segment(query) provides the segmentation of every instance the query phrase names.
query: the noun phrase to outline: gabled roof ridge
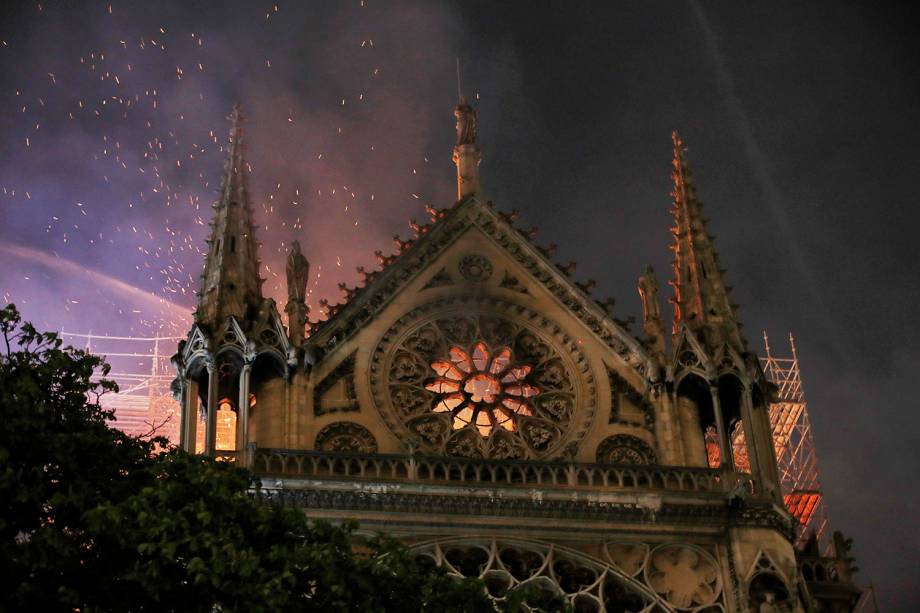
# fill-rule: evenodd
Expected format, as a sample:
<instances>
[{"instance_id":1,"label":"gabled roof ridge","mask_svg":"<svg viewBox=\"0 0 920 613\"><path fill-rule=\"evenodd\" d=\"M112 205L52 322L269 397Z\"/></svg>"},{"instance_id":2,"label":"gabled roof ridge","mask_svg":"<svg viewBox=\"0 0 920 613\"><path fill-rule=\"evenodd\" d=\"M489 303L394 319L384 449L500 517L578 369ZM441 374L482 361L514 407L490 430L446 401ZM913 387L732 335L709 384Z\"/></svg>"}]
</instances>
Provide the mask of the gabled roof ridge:
<instances>
[{"instance_id":1,"label":"gabled roof ridge","mask_svg":"<svg viewBox=\"0 0 920 613\"><path fill-rule=\"evenodd\" d=\"M365 285L353 288L340 284L346 295L346 301L330 308L327 320L312 323L309 343L338 344L364 326L364 322L388 302L392 294L423 268L428 256L440 254L459 235L448 237L427 255L420 251L446 232L461 229L451 224L474 206L491 217L491 221L500 225L502 237L511 236L529 249L528 257L535 257L545 270L531 271L535 278L570 311L604 341L641 372L645 372L649 358L640 341L632 336L622 322L615 319L610 312L613 300L599 301L589 296L594 282L579 283L570 278L575 268L574 263L559 265L550 259L556 249L555 245L540 247L533 242L536 227L523 230L514 226L518 211L507 213L496 210L494 203L470 197L447 209L427 208L432 217L432 223L421 225L412 220L410 226L416 234L416 238L404 241L398 236L394 237L399 252L387 257L376 251L378 261L384 268L366 273L361 266L358 271L365 275ZM422 254L417 269L398 279L394 279L405 262L415 254ZM533 269L536 264L526 258L517 258L526 268ZM361 314L361 323L349 325L348 318ZM379 297L387 283L393 283L388 295ZM470 220L488 235L487 223L480 223ZM491 236L504 249L508 249L495 236ZM559 282L553 284L553 274Z\"/></svg>"}]
</instances>

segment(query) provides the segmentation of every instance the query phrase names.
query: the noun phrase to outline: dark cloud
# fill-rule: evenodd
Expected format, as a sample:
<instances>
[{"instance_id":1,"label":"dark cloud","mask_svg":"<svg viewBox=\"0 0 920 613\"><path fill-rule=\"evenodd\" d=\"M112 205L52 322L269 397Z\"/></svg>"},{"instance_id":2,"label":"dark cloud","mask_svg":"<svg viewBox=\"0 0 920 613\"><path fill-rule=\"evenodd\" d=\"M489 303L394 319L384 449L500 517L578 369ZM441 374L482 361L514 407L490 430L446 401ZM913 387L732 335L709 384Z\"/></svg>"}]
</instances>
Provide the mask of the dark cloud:
<instances>
[{"instance_id":1,"label":"dark cloud","mask_svg":"<svg viewBox=\"0 0 920 613\"><path fill-rule=\"evenodd\" d=\"M174 312L70 269L11 254L10 245L38 249L192 308L209 212L220 177L226 112L237 99L245 106L252 188L269 291L280 297L284 244L299 237L316 273L312 299L338 297L337 282L357 282L354 266L373 267L373 255L428 204L447 206L453 198L453 171L450 156L456 88L453 58L462 58L464 88L480 110L484 191L502 207L522 209L523 224L543 227L539 241L560 244L560 259L579 261L579 277L598 279L598 294L615 294L621 316L639 314L634 281L647 262L669 275L669 131L678 128L690 146L690 160L749 337L756 346L767 329L778 352L788 331L796 334L831 521L855 540L863 581L875 581L884 611L917 610L914 586L920 544L916 535L918 406L910 387L918 363L916 202L918 65L914 15L869 4L823 2L752 5L657 2L591 3L355 2L271 3L111 3L10 7L0 26L0 134L0 241L6 246L0 291L44 327L120 332L182 331Z\"/></svg>"}]
</instances>

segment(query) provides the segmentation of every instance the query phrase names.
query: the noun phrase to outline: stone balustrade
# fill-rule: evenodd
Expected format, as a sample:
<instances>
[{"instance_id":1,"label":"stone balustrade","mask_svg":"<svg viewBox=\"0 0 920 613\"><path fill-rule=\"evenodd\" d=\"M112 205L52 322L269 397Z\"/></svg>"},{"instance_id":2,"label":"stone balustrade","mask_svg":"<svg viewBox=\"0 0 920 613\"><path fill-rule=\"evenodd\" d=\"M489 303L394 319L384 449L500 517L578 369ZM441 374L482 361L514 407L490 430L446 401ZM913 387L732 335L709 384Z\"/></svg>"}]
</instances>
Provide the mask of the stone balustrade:
<instances>
[{"instance_id":1,"label":"stone balustrade","mask_svg":"<svg viewBox=\"0 0 920 613\"><path fill-rule=\"evenodd\" d=\"M252 469L257 475L277 478L335 480L342 479L363 481L410 482L488 487L503 486L526 486L551 489L564 488L611 490L659 490L683 492L725 492L728 484L719 469L665 466L587 464L561 461L496 460L388 454L353 454L273 449L259 449L254 452Z\"/></svg>"}]
</instances>

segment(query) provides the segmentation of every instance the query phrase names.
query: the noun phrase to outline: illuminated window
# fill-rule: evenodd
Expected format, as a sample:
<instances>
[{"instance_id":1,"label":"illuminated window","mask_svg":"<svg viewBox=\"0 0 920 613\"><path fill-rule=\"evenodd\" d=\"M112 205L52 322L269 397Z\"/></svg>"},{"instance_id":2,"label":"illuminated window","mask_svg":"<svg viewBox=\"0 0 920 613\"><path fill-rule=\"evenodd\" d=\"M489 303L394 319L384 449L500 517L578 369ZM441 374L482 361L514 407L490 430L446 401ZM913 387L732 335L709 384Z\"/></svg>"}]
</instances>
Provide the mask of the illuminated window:
<instances>
[{"instance_id":1,"label":"illuminated window","mask_svg":"<svg viewBox=\"0 0 920 613\"><path fill-rule=\"evenodd\" d=\"M432 409L435 413L450 413L452 429L458 430L472 425L482 437L489 437L494 428L502 428L513 433L517 427L516 419L519 415L532 416L534 411L529 399L541 392L538 388L526 381L532 369L530 365L513 365L512 352L509 347L502 347L491 353L484 342L478 342L469 351L457 346L450 347L447 359L435 361L430 365L438 377L427 382L425 387L438 395Z\"/></svg>"},{"instance_id":2,"label":"illuminated window","mask_svg":"<svg viewBox=\"0 0 920 613\"><path fill-rule=\"evenodd\" d=\"M216 448L219 451L232 451L236 450L236 435L237 417L230 400L225 398L219 402L218 407L216 423L216 435L217 433Z\"/></svg>"},{"instance_id":3,"label":"illuminated window","mask_svg":"<svg viewBox=\"0 0 920 613\"><path fill-rule=\"evenodd\" d=\"M706 428L704 435L707 457L707 461L709 468L720 468L721 464L721 449L718 432L715 425L711 425Z\"/></svg>"}]
</instances>

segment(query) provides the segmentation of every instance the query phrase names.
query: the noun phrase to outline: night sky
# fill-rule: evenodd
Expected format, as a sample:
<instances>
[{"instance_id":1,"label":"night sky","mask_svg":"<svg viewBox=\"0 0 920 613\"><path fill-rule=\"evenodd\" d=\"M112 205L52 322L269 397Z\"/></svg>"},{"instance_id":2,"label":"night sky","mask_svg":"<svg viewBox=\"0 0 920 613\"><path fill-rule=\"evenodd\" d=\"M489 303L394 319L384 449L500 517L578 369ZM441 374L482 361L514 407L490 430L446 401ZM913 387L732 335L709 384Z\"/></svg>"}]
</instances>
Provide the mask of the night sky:
<instances>
[{"instance_id":1,"label":"night sky","mask_svg":"<svg viewBox=\"0 0 920 613\"><path fill-rule=\"evenodd\" d=\"M641 315L634 281L648 262L656 267L663 285L670 274L670 131L677 129L689 146L689 160L749 341L759 350L765 329L777 354L788 354L787 334L795 333L832 526L855 538L860 582L875 584L882 611L920 611L917 468L920 419L915 383L920 361L918 325L917 175L920 164L917 18L873 3L595 2L350 2L4 3L0 16L0 299L15 302L38 327L110 334L183 334L188 328L211 208L221 176L228 112L235 101L242 103L267 290L283 304L283 258L290 239L298 238L312 264L311 316L320 318L319 297L339 301L338 282L356 283L355 266L375 267L373 250L392 251L392 234L409 235L408 220L427 218L423 205L450 206L455 194L452 111L457 99L455 57L462 62L463 88L479 109L483 193L504 210L521 209L521 227L540 226L539 244L558 243L560 261L578 261L577 279L597 279L596 297L617 297L616 316Z\"/></svg>"}]
</instances>

